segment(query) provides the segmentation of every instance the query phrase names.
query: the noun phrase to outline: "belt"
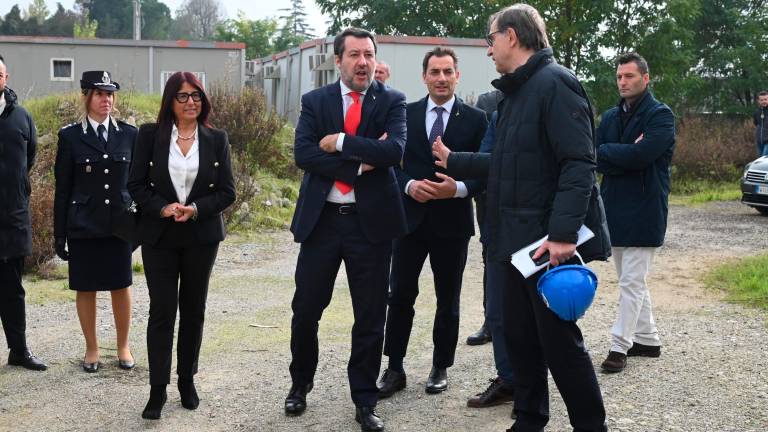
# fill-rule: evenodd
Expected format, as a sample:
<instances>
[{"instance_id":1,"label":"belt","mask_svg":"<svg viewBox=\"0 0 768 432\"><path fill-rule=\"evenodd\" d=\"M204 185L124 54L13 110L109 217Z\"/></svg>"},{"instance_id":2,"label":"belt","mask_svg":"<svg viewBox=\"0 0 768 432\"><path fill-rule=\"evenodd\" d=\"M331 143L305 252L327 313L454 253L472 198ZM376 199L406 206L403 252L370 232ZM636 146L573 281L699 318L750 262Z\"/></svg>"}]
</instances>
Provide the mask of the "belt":
<instances>
[{"instance_id":1,"label":"belt","mask_svg":"<svg viewBox=\"0 0 768 432\"><path fill-rule=\"evenodd\" d=\"M326 202L325 206L324 208L335 213L337 213L342 215L357 214L356 203L340 203Z\"/></svg>"}]
</instances>

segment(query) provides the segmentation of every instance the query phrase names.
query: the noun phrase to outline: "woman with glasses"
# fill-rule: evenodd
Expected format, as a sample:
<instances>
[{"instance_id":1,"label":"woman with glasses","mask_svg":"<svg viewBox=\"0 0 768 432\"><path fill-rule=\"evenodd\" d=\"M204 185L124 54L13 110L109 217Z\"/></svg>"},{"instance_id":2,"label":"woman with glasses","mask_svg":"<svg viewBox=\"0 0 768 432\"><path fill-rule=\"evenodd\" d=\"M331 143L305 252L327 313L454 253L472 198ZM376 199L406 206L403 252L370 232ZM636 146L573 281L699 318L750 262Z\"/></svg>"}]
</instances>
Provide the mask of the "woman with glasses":
<instances>
[{"instance_id":1,"label":"woman with glasses","mask_svg":"<svg viewBox=\"0 0 768 432\"><path fill-rule=\"evenodd\" d=\"M69 288L76 291L76 308L86 346L82 367L86 373L98 372L100 356L96 327L96 295L98 291L110 291L116 331L118 366L129 371L135 365L128 343L131 318L131 294L132 274L131 265L132 245L114 235L117 217L132 200L126 187L133 146L137 131L135 127L114 118L113 110L119 85L107 71L84 71L81 80L82 115L79 122L68 125L59 131L55 166L54 233L56 254L63 260L68 261Z\"/></svg>"},{"instance_id":2,"label":"woman with glasses","mask_svg":"<svg viewBox=\"0 0 768 432\"><path fill-rule=\"evenodd\" d=\"M225 237L225 228L221 212L235 201L235 189L231 167L228 137L225 131L213 129L208 120L211 104L199 80L191 72L177 72L170 77L165 85L157 123L142 125L138 133L128 187L141 212L138 233L150 300L147 341L151 394L141 417L147 419L159 419L167 398L166 387L170 380L173 338L177 307L180 315L177 348L177 381L182 407L195 410L200 402L193 379L197 371L209 280L219 244Z\"/></svg>"}]
</instances>

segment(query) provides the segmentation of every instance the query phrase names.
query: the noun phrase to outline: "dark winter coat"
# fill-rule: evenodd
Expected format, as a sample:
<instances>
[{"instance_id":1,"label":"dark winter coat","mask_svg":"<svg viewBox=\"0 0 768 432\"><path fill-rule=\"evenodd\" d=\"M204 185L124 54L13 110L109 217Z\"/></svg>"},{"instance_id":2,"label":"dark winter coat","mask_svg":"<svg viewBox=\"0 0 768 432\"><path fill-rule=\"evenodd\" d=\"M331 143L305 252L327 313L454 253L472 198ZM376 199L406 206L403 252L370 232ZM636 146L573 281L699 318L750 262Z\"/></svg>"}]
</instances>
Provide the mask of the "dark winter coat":
<instances>
[{"instance_id":1,"label":"dark winter coat","mask_svg":"<svg viewBox=\"0 0 768 432\"><path fill-rule=\"evenodd\" d=\"M625 247L657 247L663 244L667 225L668 197L670 190L670 166L675 144L674 116L669 106L657 101L649 91L639 102L624 126L620 114L624 101L604 113L596 135L598 171L603 174L601 190L610 232L612 246ZM643 139L635 142L642 133Z\"/></svg>"},{"instance_id":2,"label":"dark winter coat","mask_svg":"<svg viewBox=\"0 0 768 432\"><path fill-rule=\"evenodd\" d=\"M18 104L16 94L6 86L4 93L6 107L0 115L0 259L12 258L30 255L32 250L32 237L29 204L31 191L29 174L34 162L36 150L36 131L34 123L28 112Z\"/></svg>"},{"instance_id":3,"label":"dark winter coat","mask_svg":"<svg viewBox=\"0 0 768 432\"><path fill-rule=\"evenodd\" d=\"M496 142L492 153L452 153L448 163L448 174L488 173L487 208L488 259L494 261L509 261L511 254L546 235L555 242L576 243L578 230L585 223L596 235L578 249L585 260L604 259L610 256L610 243L602 204L596 182L592 111L586 93L573 73L556 63L550 48L535 53L526 64L494 81L493 85L505 94L498 106L498 121L496 125Z\"/></svg>"}]
</instances>

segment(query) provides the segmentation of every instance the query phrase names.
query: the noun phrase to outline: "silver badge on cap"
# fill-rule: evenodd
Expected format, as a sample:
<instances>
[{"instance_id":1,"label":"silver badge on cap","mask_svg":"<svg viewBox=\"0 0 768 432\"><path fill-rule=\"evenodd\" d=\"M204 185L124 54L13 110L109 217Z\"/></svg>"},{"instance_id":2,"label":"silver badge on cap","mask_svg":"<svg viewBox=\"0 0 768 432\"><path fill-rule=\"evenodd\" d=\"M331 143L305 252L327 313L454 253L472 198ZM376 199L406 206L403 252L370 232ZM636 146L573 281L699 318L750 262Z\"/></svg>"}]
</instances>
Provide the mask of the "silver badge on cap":
<instances>
[{"instance_id":1,"label":"silver badge on cap","mask_svg":"<svg viewBox=\"0 0 768 432\"><path fill-rule=\"evenodd\" d=\"M102 82L105 84L110 84L111 81L109 76L108 72L104 71L102 77Z\"/></svg>"}]
</instances>

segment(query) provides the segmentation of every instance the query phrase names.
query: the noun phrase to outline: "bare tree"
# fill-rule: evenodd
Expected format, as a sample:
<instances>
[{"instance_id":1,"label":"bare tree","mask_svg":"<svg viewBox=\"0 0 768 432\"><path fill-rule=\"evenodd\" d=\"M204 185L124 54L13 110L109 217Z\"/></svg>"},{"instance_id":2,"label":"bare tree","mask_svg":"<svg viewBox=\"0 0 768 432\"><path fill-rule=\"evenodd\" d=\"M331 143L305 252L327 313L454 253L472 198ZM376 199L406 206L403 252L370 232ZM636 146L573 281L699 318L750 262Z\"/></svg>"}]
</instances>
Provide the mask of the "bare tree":
<instances>
[{"instance_id":1,"label":"bare tree","mask_svg":"<svg viewBox=\"0 0 768 432\"><path fill-rule=\"evenodd\" d=\"M225 10L219 0L185 0L182 4L176 11L176 16L174 20L172 33L174 37L197 40L210 40L214 39L216 26L221 23L225 14Z\"/></svg>"}]
</instances>

